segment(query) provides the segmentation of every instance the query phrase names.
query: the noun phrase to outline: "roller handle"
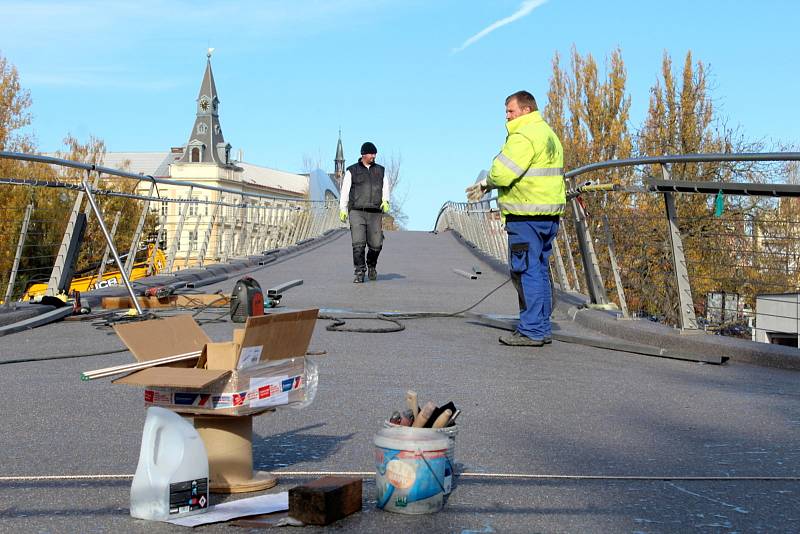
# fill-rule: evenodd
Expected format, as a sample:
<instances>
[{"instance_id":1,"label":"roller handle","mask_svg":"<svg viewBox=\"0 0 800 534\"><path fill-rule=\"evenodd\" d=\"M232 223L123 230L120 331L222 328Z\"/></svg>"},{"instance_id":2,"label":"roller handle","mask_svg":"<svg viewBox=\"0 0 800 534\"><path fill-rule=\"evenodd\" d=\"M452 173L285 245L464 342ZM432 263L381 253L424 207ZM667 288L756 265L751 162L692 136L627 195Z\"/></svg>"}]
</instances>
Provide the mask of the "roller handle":
<instances>
[{"instance_id":1,"label":"roller handle","mask_svg":"<svg viewBox=\"0 0 800 534\"><path fill-rule=\"evenodd\" d=\"M435 421L431 427L435 429L446 427L445 426L449 421L453 413L451 410L447 409L439 415L439 416Z\"/></svg>"},{"instance_id":2,"label":"roller handle","mask_svg":"<svg viewBox=\"0 0 800 534\"><path fill-rule=\"evenodd\" d=\"M423 407L420 411L418 415L414 420L413 427L418 428L424 427L426 423L433 413L436 408L435 404L431 401L428 401Z\"/></svg>"},{"instance_id":3,"label":"roller handle","mask_svg":"<svg viewBox=\"0 0 800 534\"><path fill-rule=\"evenodd\" d=\"M418 403L417 393L412 390L408 390L406 394L406 402L407 406L411 411L415 419L416 419L420 411Z\"/></svg>"}]
</instances>

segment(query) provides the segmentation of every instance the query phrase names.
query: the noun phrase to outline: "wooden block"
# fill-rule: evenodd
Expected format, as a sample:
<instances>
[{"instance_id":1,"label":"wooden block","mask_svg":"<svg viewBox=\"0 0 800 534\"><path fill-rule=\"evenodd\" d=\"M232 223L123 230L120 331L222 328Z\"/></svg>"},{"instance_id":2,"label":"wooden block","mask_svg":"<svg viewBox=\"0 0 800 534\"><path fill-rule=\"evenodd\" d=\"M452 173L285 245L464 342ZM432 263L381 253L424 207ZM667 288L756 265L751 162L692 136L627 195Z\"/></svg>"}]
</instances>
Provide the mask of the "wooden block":
<instances>
[{"instance_id":1,"label":"wooden block","mask_svg":"<svg viewBox=\"0 0 800 534\"><path fill-rule=\"evenodd\" d=\"M307 524L316 525L326 525L362 509L362 479L328 476L289 490L289 515Z\"/></svg>"},{"instance_id":2,"label":"wooden block","mask_svg":"<svg viewBox=\"0 0 800 534\"><path fill-rule=\"evenodd\" d=\"M138 296L137 301L142 309L159 308L175 308L177 296L171 296L161 299L154 297L144 297ZM101 301L101 307L105 309L118 309L135 308L129 296L123 296L121 297L103 297Z\"/></svg>"},{"instance_id":3,"label":"wooden block","mask_svg":"<svg viewBox=\"0 0 800 534\"><path fill-rule=\"evenodd\" d=\"M190 294L186 295L172 295L163 298L138 296L137 300L141 308L145 309L156 308L173 308L177 307L194 308L205 307L218 308L229 306L230 302L230 297L225 295L211 294ZM101 307L105 309L125 309L134 307L129 296L121 296L119 297L103 297Z\"/></svg>"}]
</instances>

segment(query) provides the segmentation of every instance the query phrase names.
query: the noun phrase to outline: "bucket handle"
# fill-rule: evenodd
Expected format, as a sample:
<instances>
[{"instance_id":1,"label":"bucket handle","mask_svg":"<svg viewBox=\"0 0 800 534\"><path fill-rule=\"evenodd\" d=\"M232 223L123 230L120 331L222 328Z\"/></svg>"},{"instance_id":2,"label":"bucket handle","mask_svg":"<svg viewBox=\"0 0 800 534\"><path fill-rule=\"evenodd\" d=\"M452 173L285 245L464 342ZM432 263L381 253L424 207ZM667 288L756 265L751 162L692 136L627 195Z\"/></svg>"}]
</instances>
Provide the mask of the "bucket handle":
<instances>
[{"instance_id":1,"label":"bucket handle","mask_svg":"<svg viewBox=\"0 0 800 534\"><path fill-rule=\"evenodd\" d=\"M428 461L425 457L423 451L418 449L417 452L424 462L433 476L442 491L443 494L446 494L447 492L444 487L442 482L438 478L435 472L432 468ZM450 464L449 458L445 458L450 466L452 472L452 464Z\"/></svg>"}]
</instances>

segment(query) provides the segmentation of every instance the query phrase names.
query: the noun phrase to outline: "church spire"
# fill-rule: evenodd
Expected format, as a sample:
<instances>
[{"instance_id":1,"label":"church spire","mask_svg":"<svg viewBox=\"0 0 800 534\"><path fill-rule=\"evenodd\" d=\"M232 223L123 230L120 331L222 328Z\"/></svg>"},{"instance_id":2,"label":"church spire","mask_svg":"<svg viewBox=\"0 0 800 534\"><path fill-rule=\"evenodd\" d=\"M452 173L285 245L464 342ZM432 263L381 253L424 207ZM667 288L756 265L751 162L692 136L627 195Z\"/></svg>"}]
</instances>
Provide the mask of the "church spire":
<instances>
[{"instance_id":1,"label":"church spire","mask_svg":"<svg viewBox=\"0 0 800 534\"><path fill-rule=\"evenodd\" d=\"M335 164L334 176L338 184L341 184L345 173L345 163L342 143L341 136L341 129L339 129L339 136L336 150L336 154L334 162Z\"/></svg>"},{"instance_id":2,"label":"church spire","mask_svg":"<svg viewBox=\"0 0 800 534\"><path fill-rule=\"evenodd\" d=\"M196 102L196 119L188 141L186 149L180 161L184 163L215 163L222 166L230 165L230 145L225 142L221 129L218 112L219 100L211 66L211 54L214 49L209 47L207 54L207 64Z\"/></svg>"}]
</instances>

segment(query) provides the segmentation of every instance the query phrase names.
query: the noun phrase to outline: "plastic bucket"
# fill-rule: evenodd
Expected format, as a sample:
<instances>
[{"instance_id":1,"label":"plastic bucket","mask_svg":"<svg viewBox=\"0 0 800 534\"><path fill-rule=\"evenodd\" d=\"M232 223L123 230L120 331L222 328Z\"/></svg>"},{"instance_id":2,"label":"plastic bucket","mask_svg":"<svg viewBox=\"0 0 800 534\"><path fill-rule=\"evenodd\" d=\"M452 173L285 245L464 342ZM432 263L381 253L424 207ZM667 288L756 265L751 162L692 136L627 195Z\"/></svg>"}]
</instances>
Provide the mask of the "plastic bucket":
<instances>
[{"instance_id":1,"label":"plastic bucket","mask_svg":"<svg viewBox=\"0 0 800 534\"><path fill-rule=\"evenodd\" d=\"M445 493L449 493L452 476L446 477L447 473L452 471L447 454L449 443L448 438L435 430L404 427L382 428L374 437L376 470L377 504L378 508L394 512L408 514L423 514L437 512L443 508Z\"/></svg>"},{"instance_id":2,"label":"plastic bucket","mask_svg":"<svg viewBox=\"0 0 800 534\"><path fill-rule=\"evenodd\" d=\"M453 426L434 429L437 432L448 437L447 459L448 458L453 475L455 475L456 466L455 457L455 439L459 431L458 425L453 425ZM384 428L410 428L400 425L394 424L388 421L384 421ZM444 494L448 495L455 486L455 481L454 478L449 490Z\"/></svg>"}]
</instances>

